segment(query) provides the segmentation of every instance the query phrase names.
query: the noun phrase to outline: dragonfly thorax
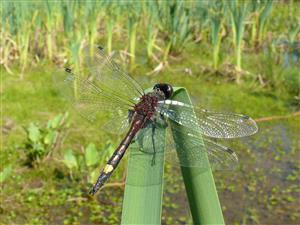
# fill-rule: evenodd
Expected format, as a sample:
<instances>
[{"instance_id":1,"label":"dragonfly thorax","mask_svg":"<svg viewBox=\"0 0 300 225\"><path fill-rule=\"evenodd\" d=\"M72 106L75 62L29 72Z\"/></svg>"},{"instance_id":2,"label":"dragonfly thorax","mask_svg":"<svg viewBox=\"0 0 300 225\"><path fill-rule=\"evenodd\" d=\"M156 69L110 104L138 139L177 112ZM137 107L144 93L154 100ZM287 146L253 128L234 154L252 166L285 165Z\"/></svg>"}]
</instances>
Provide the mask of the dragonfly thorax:
<instances>
[{"instance_id":1,"label":"dragonfly thorax","mask_svg":"<svg viewBox=\"0 0 300 225\"><path fill-rule=\"evenodd\" d=\"M161 96L159 96L155 93L148 93L150 94L143 95L140 100L140 102L135 105L134 110L137 113L141 115L146 116L149 120L153 116Z\"/></svg>"}]
</instances>

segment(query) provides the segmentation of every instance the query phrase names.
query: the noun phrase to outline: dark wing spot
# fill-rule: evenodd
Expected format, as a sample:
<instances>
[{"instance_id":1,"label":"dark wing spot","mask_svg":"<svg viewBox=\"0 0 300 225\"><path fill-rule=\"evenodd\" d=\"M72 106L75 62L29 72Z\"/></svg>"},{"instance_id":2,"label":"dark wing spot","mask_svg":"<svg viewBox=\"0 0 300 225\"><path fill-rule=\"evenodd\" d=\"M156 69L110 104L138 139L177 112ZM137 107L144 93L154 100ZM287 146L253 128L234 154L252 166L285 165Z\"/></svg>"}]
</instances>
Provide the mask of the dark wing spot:
<instances>
[{"instance_id":1,"label":"dark wing spot","mask_svg":"<svg viewBox=\"0 0 300 225\"><path fill-rule=\"evenodd\" d=\"M98 46L99 51L100 50L103 50L104 48L100 46Z\"/></svg>"}]
</instances>

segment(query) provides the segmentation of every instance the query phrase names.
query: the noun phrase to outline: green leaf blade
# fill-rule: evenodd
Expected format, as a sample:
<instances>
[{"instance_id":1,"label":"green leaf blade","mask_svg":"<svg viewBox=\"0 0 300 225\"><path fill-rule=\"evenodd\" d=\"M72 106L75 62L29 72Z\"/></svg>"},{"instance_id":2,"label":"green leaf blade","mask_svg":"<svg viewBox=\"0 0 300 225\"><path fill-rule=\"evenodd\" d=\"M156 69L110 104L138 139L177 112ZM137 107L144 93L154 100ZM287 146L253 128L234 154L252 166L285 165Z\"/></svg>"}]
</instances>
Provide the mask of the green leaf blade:
<instances>
[{"instance_id":1,"label":"green leaf blade","mask_svg":"<svg viewBox=\"0 0 300 225\"><path fill-rule=\"evenodd\" d=\"M3 171L0 172L0 183L3 183L8 177L12 171L12 165L10 165L6 166L3 170Z\"/></svg>"},{"instance_id":2,"label":"green leaf blade","mask_svg":"<svg viewBox=\"0 0 300 225\"><path fill-rule=\"evenodd\" d=\"M34 123L30 123L29 127L27 129L28 134L28 138L33 142L36 143L40 140L41 136L41 133L39 128Z\"/></svg>"},{"instance_id":3,"label":"green leaf blade","mask_svg":"<svg viewBox=\"0 0 300 225\"><path fill-rule=\"evenodd\" d=\"M185 185L194 224L225 224L223 217L221 208L213 177L212 172L209 166L208 156L203 157L207 159L208 168L204 170L202 168L192 167L181 167L181 169ZM172 99L183 102L188 104L192 104L186 89L182 88L176 88ZM182 136L174 141L177 142L177 146L180 146L180 151L185 151L188 155L189 153L188 145L183 143L189 143L190 135L182 133ZM181 129L179 125L174 122L171 122L171 128L175 128L175 126L179 126L175 129ZM174 111L180 110L180 108L175 108L174 106Z\"/></svg>"},{"instance_id":4,"label":"green leaf blade","mask_svg":"<svg viewBox=\"0 0 300 225\"><path fill-rule=\"evenodd\" d=\"M163 185L164 159L165 141L165 128L156 128L155 147L156 151L155 158L155 164L152 164L152 154L142 152L137 143L133 143L130 148L130 153L124 198L123 202L122 219L122 224L160 224L161 222L162 201ZM144 149L148 148L152 150L152 141L145 141Z\"/></svg>"},{"instance_id":5,"label":"green leaf blade","mask_svg":"<svg viewBox=\"0 0 300 225\"><path fill-rule=\"evenodd\" d=\"M64 163L69 169L78 168L78 165L77 160L74 154L73 153L72 149L68 149L64 154L64 161L63 161Z\"/></svg>"},{"instance_id":6,"label":"green leaf blade","mask_svg":"<svg viewBox=\"0 0 300 225\"><path fill-rule=\"evenodd\" d=\"M85 151L85 158L86 164L88 167L96 165L99 161L99 155L95 145L96 144L90 143L87 147Z\"/></svg>"}]
</instances>

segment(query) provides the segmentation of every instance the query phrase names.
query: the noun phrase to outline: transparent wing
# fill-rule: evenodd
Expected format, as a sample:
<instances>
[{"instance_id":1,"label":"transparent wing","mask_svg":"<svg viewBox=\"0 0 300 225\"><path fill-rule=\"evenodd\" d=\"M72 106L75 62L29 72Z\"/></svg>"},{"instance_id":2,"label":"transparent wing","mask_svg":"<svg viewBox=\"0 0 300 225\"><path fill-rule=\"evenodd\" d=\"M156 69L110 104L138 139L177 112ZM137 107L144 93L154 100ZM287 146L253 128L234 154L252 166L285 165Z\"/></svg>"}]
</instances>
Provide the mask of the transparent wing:
<instances>
[{"instance_id":1,"label":"transparent wing","mask_svg":"<svg viewBox=\"0 0 300 225\"><path fill-rule=\"evenodd\" d=\"M128 110L132 108L133 104L130 103L128 99L119 98L104 90L96 84L94 83L94 79L85 72L84 75L86 76L74 74L71 69L67 68L65 71L61 70L56 71L53 75L53 77L56 87L70 104L84 117L93 123L103 115L103 111L109 112L113 115L118 115L114 113L117 111L123 111L123 114L127 114Z\"/></svg>"},{"instance_id":2,"label":"transparent wing","mask_svg":"<svg viewBox=\"0 0 300 225\"><path fill-rule=\"evenodd\" d=\"M128 113L126 114L125 115L123 110L115 110L115 114L118 116L114 115L112 119L109 120L103 124L102 129L103 129L108 132L114 134L122 134L128 130L129 124L129 120Z\"/></svg>"},{"instance_id":3,"label":"transparent wing","mask_svg":"<svg viewBox=\"0 0 300 225\"><path fill-rule=\"evenodd\" d=\"M203 138L199 133L189 129L185 127L181 127L176 124L172 124L172 129L168 129L167 136L167 143L166 160L174 165L180 165L186 167L196 167L204 169L208 169L209 167L214 170L229 170L233 169L237 166L238 162L238 158L234 151L229 148L215 142L207 138Z\"/></svg>"},{"instance_id":4,"label":"transparent wing","mask_svg":"<svg viewBox=\"0 0 300 225\"><path fill-rule=\"evenodd\" d=\"M249 117L245 115L237 114L226 113L216 112L209 111L198 107L194 107L190 105L181 102L170 100L160 101L159 104L158 111L162 114L181 125L182 125L198 132L206 136L217 138L234 138L248 136L253 134L257 132L258 128L254 120Z\"/></svg>"},{"instance_id":5,"label":"transparent wing","mask_svg":"<svg viewBox=\"0 0 300 225\"><path fill-rule=\"evenodd\" d=\"M153 158L160 160L162 159L162 154L164 154L167 161L176 166L195 167L203 169L211 168L215 170L230 170L236 167L238 160L236 153L232 150L207 138L203 138L198 132L174 123L166 124L161 119L157 119L155 123L150 123L140 131L135 139L136 144L139 146L140 154L148 157L148 163L152 162ZM166 149L163 153L158 146L165 146ZM157 128L166 128L166 134L162 133L162 129L158 130Z\"/></svg>"},{"instance_id":6,"label":"transparent wing","mask_svg":"<svg viewBox=\"0 0 300 225\"><path fill-rule=\"evenodd\" d=\"M89 46L84 49L85 57L85 62L88 69L93 76L95 85L119 98L128 100L135 104L138 101L140 96L144 94L143 90L137 82L123 71L119 65L109 56L105 53L102 47Z\"/></svg>"},{"instance_id":7,"label":"transparent wing","mask_svg":"<svg viewBox=\"0 0 300 225\"><path fill-rule=\"evenodd\" d=\"M140 86L124 72L120 70L118 65L105 54L102 48L86 48L84 51L86 57L85 63L78 73L74 73L71 69L57 70L53 75L53 77L56 87L79 113L93 123L102 117L105 117L102 112L105 111L110 112L115 121L120 121L119 116L128 115L128 110L132 109L134 105L139 99L143 92ZM122 130L127 121L123 121L113 128L116 130Z\"/></svg>"}]
</instances>

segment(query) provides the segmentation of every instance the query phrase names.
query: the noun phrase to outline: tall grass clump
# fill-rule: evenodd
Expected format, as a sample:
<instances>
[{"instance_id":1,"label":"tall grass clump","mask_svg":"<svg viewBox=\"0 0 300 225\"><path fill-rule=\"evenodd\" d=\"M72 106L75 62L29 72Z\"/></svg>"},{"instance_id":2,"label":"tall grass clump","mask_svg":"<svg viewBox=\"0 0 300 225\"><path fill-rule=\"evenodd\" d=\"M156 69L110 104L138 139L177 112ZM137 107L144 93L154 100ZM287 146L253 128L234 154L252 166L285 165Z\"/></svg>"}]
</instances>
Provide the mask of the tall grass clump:
<instances>
[{"instance_id":1,"label":"tall grass clump","mask_svg":"<svg viewBox=\"0 0 300 225\"><path fill-rule=\"evenodd\" d=\"M220 48L222 37L221 31L224 21L224 7L222 2L212 2L210 3L209 12L210 16L211 40L213 47L213 65L214 69L218 69L219 63Z\"/></svg>"},{"instance_id":2,"label":"tall grass clump","mask_svg":"<svg viewBox=\"0 0 300 225\"><path fill-rule=\"evenodd\" d=\"M89 44L89 46L94 46L96 38L97 38L97 26L98 22L99 4L96 2L98 1L85 1L84 4L84 21L89 21L85 27L86 27L86 35L88 36L87 39L88 39L87 41Z\"/></svg>"},{"instance_id":3,"label":"tall grass clump","mask_svg":"<svg viewBox=\"0 0 300 225\"><path fill-rule=\"evenodd\" d=\"M211 56L211 63L214 70L222 71L222 74L234 74L238 84L246 79L241 74L249 74L243 67L243 52L259 54L277 38L286 42L283 52L275 51L277 59L283 54L286 62L294 62L293 57L299 53L292 53L298 41L299 21L297 14L297 3L293 2L285 3L278 3L272 0L258 1L185 1L181 0L165 1L87 1L83 2L78 0L55 2L47 0L43 2L13 1L4 1L1 8L1 64L10 74L14 74L13 68L18 68L21 79L28 65L35 65L45 59L61 65L68 60L73 64L76 71L82 65L83 59L82 48L86 45L92 46L95 44L106 45L106 52L111 53L113 48L123 48L126 55L130 56L130 70L135 68L137 52L142 55L146 55L149 63L153 60L161 65L167 62L169 57L176 58L182 54L187 44L201 48L202 45L209 48L203 48L203 54ZM224 62L234 58L234 69L220 68L220 56L225 56ZM233 45L233 53L229 48ZM121 45L116 44L121 40ZM204 68L211 65L203 65Z\"/></svg>"},{"instance_id":4,"label":"tall grass clump","mask_svg":"<svg viewBox=\"0 0 300 225\"><path fill-rule=\"evenodd\" d=\"M156 27L158 24L158 6L157 2L151 1L147 1L144 5L144 14L147 15L147 20L145 21L145 25L147 28L147 35L146 39L147 53L148 60L150 60L154 57L153 48L155 47L156 37L157 39L158 30Z\"/></svg>"},{"instance_id":5,"label":"tall grass clump","mask_svg":"<svg viewBox=\"0 0 300 225\"><path fill-rule=\"evenodd\" d=\"M128 10L127 20L128 34L129 44L130 64L130 69L132 69L133 68L135 64L135 60L136 44L137 30L138 24L140 20L142 10L142 6L140 2L133 1L129 1L129 2L124 3L124 6L125 10Z\"/></svg>"},{"instance_id":6,"label":"tall grass clump","mask_svg":"<svg viewBox=\"0 0 300 225\"><path fill-rule=\"evenodd\" d=\"M69 2L65 2L61 5L61 9L63 17L63 24L64 32L67 38L67 43L69 47L68 50L68 55L71 60L71 63L74 64L74 67L77 72L79 70L81 54L80 50L81 46L85 33L85 29L79 29L84 27L85 26L84 22L80 22L80 20L76 20L76 13L75 13L78 9L79 5L79 1L71 1Z\"/></svg>"},{"instance_id":7,"label":"tall grass clump","mask_svg":"<svg viewBox=\"0 0 300 225\"><path fill-rule=\"evenodd\" d=\"M180 53L183 49L184 44L190 39L192 30L190 26L190 22L191 8L186 7L184 1L180 0L176 0L172 2L167 1L159 2L159 17L161 21L160 25L160 29L162 33L164 33L165 38L166 42L166 47L164 53L164 59L165 61L170 52L172 54L176 54Z\"/></svg>"},{"instance_id":8,"label":"tall grass clump","mask_svg":"<svg viewBox=\"0 0 300 225\"><path fill-rule=\"evenodd\" d=\"M209 7L209 5L215 3L211 1L196 1L194 5L193 4L194 10L192 11L193 15L192 14L193 21L192 26L194 38L195 42L206 41L204 38L207 36L209 36L209 28L208 30L209 25L208 25L210 20Z\"/></svg>"},{"instance_id":9,"label":"tall grass clump","mask_svg":"<svg viewBox=\"0 0 300 225\"><path fill-rule=\"evenodd\" d=\"M20 78L23 78L24 71L29 62L28 58L29 48L30 39L32 35L34 21L38 14L37 9L33 3L21 2L18 4L11 2L6 2L2 5L4 9L3 11L2 22L1 34L6 34L13 37L15 45L19 54ZM3 48L5 48L5 44L4 42ZM1 36L1 39L6 37ZM5 49L6 54L8 54Z\"/></svg>"},{"instance_id":10,"label":"tall grass clump","mask_svg":"<svg viewBox=\"0 0 300 225\"><path fill-rule=\"evenodd\" d=\"M251 1L249 2L252 19L251 40L253 47L255 48L261 45L261 43L265 34L266 29L267 25L267 20L271 12L273 4L273 0L269 0L265 1Z\"/></svg>"},{"instance_id":11,"label":"tall grass clump","mask_svg":"<svg viewBox=\"0 0 300 225\"><path fill-rule=\"evenodd\" d=\"M55 29L55 14L56 10L55 7L56 5L47 0L44 4L46 5L46 10L47 18L45 23L46 31L46 41L48 57L51 60L53 57L53 36L53 29Z\"/></svg>"},{"instance_id":12,"label":"tall grass clump","mask_svg":"<svg viewBox=\"0 0 300 225\"><path fill-rule=\"evenodd\" d=\"M107 52L110 54L112 51L113 31L118 19L118 15L122 14L121 13L121 9L118 4L117 4L113 1L103 0L102 3L101 7L105 12L106 18L105 16L105 21L107 41Z\"/></svg>"},{"instance_id":13,"label":"tall grass clump","mask_svg":"<svg viewBox=\"0 0 300 225\"><path fill-rule=\"evenodd\" d=\"M233 1L227 1L226 3L228 11L230 15L231 21L231 25L233 36L233 43L235 50L236 66L237 72L236 83L240 83L241 79L242 61L242 43L245 25L245 22L248 11L248 6L247 2L243 2L235 0L231 0Z\"/></svg>"}]
</instances>

